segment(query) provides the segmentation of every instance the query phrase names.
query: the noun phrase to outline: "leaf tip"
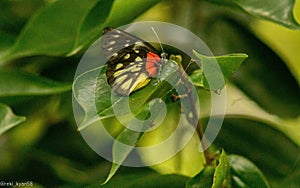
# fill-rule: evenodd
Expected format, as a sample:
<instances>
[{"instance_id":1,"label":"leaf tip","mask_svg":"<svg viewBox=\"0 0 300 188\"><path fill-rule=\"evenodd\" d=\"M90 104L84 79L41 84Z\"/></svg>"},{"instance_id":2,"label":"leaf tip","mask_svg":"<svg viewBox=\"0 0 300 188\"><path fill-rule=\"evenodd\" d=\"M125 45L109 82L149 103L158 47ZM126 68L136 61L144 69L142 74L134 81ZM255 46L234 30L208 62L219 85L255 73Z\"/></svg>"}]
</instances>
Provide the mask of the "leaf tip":
<instances>
[{"instance_id":1,"label":"leaf tip","mask_svg":"<svg viewBox=\"0 0 300 188\"><path fill-rule=\"evenodd\" d=\"M111 171L104 182L100 184L103 185L104 185L108 183L116 172L117 171L113 172Z\"/></svg>"}]
</instances>

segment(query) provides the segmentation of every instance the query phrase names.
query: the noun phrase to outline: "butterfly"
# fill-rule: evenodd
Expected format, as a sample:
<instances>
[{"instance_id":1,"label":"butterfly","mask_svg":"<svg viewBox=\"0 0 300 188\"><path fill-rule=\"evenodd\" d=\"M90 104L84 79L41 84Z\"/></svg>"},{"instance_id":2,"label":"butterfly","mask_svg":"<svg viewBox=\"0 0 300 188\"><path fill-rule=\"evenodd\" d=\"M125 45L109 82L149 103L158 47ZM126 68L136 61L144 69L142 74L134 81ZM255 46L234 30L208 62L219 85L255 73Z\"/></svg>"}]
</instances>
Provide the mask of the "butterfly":
<instances>
[{"instance_id":1,"label":"butterfly","mask_svg":"<svg viewBox=\"0 0 300 188\"><path fill-rule=\"evenodd\" d=\"M108 60L106 72L107 82L115 92L123 96L129 96L133 92L146 86L151 80L154 77L159 73L164 63L164 58L166 57L166 53L159 56L156 50L152 45L136 36L122 30L110 27L108 27L103 29L101 41L101 47L103 51L105 56Z\"/></svg>"}]
</instances>

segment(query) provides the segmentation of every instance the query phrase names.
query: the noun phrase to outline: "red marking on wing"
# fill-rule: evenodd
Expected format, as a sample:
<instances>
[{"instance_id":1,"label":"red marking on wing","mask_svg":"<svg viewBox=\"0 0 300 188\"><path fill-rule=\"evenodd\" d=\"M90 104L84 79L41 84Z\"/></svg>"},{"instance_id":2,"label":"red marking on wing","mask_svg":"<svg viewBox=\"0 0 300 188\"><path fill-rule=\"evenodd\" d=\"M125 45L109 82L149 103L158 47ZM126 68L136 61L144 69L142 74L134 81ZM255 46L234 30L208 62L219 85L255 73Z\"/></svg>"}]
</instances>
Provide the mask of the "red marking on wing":
<instances>
[{"instance_id":1,"label":"red marking on wing","mask_svg":"<svg viewBox=\"0 0 300 188\"><path fill-rule=\"evenodd\" d=\"M157 68L156 64L160 62L161 61L160 57L156 54L151 52L148 52L147 55L146 70L151 77L155 77L155 76L157 73Z\"/></svg>"}]
</instances>

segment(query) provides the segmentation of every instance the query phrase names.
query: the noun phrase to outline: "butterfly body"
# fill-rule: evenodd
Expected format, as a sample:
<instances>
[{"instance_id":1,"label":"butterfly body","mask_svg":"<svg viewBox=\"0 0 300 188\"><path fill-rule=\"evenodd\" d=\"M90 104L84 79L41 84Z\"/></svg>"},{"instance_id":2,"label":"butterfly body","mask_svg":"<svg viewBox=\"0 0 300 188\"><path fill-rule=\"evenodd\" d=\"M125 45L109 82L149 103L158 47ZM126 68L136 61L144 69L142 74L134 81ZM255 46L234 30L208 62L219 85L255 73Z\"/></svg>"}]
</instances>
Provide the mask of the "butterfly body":
<instances>
[{"instance_id":1,"label":"butterfly body","mask_svg":"<svg viewBox=\"0 0 300 188\"><path fill-rule=\"evenodd\" d=\"M163 63L163 58L160 57L153 46L139 38L128 33L127 32L109 27L104 29L101 44L104 54L108 60L106 74L108 83L116 93L126 96L130 95L132 92L137 90L145 86L150 82L152 78L156 76L160 70Z\"/></svg>"}]
</instances>

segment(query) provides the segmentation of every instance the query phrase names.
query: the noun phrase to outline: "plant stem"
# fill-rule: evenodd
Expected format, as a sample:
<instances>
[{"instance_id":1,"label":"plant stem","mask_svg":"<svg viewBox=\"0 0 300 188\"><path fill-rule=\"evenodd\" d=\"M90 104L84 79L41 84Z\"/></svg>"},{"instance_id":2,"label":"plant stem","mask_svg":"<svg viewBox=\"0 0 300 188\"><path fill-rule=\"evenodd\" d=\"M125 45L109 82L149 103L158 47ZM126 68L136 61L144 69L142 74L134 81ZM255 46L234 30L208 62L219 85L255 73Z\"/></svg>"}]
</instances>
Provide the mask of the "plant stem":
<instances>
[{"instance_id":1,"label":"plant stem","mask_svg":"<svg viewBox=\"0 0 300 188\"><path fill-rule=\"evenodd\" d=\"M187 92L186 94L189 100L190 100L191 110L192 113L194 118L198 116L195 104L196 104L194 98L192 90L193 85L190 82L186 74L183 66L180 60L179 62L177 62L179 66L179 69L178 69L180 77L182 81L181 84L183 84L185 87ZM195 125L197 123L196 129L201 145L202 148L205 148L206 144L207 146L206 139L203 133L203 127L200 121L201 120L195 119L189 121L192 123L190 124ZM211 165L214 159L214 157L211 152L209 147L207 149L203 151L205 159L205 165ZM179 99L182 97L180 96L176 96L178 97L173 100Z\"/></svg>"},{"instance_id":2,"label":"plant stem","mask_svg":"<svg viewBox=\"0 0 300 188\"><path fill-rule=\"evenodd\" d=\"M196 129L197 133L200 140L200 145L201 143L202 148L205 148L206 144L206 140L203 133L203 127L199 119ZM213 160L213 156L210 150L210 148L208 148L204 150L205 163L206 161L205 165L211 165L211 164Z\"/></svg>"}]
</instances>

